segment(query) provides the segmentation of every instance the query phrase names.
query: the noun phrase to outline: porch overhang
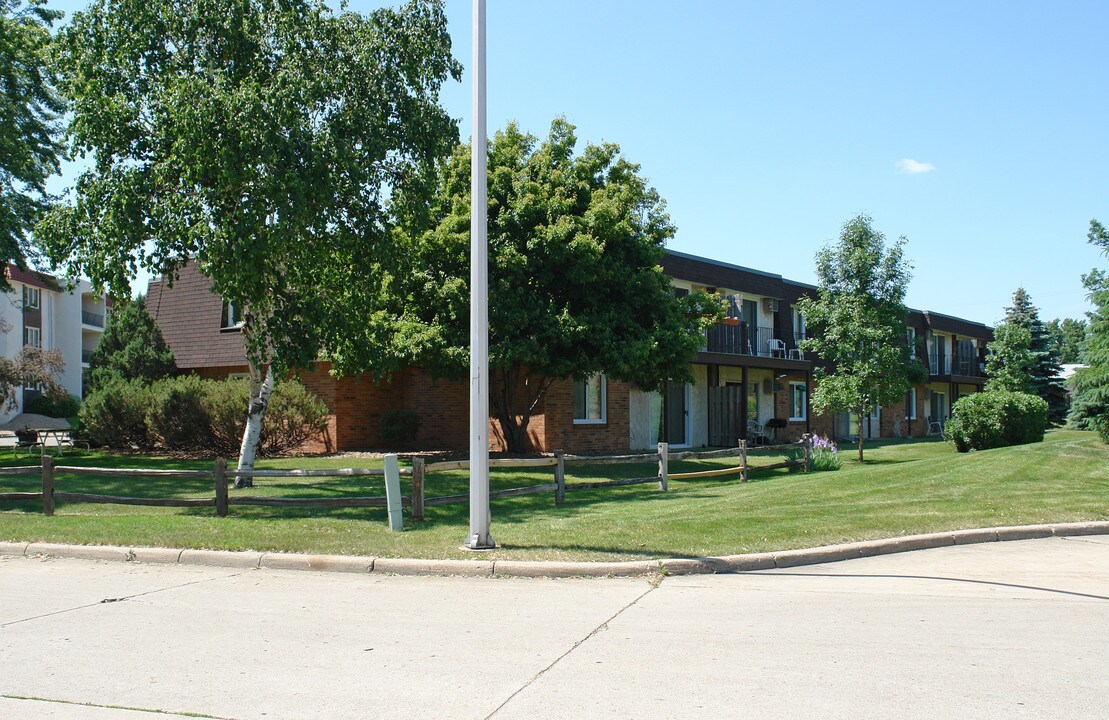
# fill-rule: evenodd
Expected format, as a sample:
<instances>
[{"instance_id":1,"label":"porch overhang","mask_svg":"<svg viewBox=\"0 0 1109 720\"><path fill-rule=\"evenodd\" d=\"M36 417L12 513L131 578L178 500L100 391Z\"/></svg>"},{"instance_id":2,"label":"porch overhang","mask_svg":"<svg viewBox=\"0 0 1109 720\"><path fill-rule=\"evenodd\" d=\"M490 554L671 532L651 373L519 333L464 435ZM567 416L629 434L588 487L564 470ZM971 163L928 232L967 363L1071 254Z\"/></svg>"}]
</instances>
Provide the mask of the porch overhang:
<instances>
[{"instance_id":1,"label":"porch overhang","mask_svg":"<svg viewBox=\"0 0 1109 720\"><path fill-rule=\"evenodd\" d=\"M770 369L804 372L810 372L814 364L809 361L784 358L709 352L701 350L693 361L699 364Z\"/></svg>"}]
</instances>

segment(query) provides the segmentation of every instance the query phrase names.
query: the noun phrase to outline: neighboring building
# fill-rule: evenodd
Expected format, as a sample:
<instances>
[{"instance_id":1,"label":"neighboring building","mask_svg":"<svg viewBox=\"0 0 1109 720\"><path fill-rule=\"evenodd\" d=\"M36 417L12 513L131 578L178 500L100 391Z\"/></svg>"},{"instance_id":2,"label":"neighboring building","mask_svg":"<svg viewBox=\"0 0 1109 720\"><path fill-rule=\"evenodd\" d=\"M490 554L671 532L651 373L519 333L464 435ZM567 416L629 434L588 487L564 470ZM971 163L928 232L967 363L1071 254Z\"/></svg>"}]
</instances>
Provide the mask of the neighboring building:
<instances>
[{"instance_id":1,"label":"neighboring building","mask_svg":"<svg viewBox=\"0 0 1109 720\"><path fill-rule=\"evenodd\" d=\"M93 292L90 284L82 280L72 292L55 278L45 273L24 271L10 264L5 271L13 291L0 295L0 320L8 330L0 335L0 351L6 357L13 358L24 345L60 350L65 364L59 383L73 396L82 397L84 374L88 362L104 331L107 313L105 297ZM11 411L3 410L0 414L4 421L22 412L26 404L40 393L36 388L23 388L16 392L17 407Z\"/></svg>"},{"instance_id":2,"label":"neighboring building","mask_svg":"<svg viewBox=\"0 0 1109 720\"><path fill-rule=\"evenodd\" d=\"M848 439L860 435L858 418L847 416L813 416L810 400L814 362L798 349L807 329L795 305L802 296L815 294L815 287L768 273L669 250L663 263L677 293L705 290L722 294L727 299L730 319L707 331L704 345L692 361L693 384L672 384L660 392L645 392L599 375L585 381L555 381L530 421L529 434L533 449L596 452L649 448L663 440L674 446L730 446L748 435L748 425L758 425L770 438L794 440L809 431ZM461 450L468 446L468 383L431 378L420 368L406 368L389 382L375 383L367 377L333 378L325 361L298 374L302 382L324 400L331 412L327 433L316 449L345 450L379 447L380 416L387 410L404 409L421 416L420 432L413 442L420 447ZM928 383L918 387L899 405L879 410L864 420L861 432L866 438L934 435L949 416L951 405L959 396L981 389L986 345L993 333L986 325L929 312L911 311L907 321L912 338L931 374ZM147 304L175 355L179 369L214 379L246 373L246 360L234 310L210 292L210 282L189 265L170 289L162 279L150 283ZM496 422L490 422L490 448L504 449Z\"/></svg>"}]
</instances>

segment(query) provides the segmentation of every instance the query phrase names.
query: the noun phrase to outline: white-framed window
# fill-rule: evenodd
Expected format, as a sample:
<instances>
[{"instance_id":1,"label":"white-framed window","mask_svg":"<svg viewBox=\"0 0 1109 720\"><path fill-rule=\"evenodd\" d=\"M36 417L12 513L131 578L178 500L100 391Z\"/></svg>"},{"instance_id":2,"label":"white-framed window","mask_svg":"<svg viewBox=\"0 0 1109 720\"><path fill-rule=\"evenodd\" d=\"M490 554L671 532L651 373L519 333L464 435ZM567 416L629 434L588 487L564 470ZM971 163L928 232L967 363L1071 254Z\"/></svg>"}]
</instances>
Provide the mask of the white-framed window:
<instances>
[{"instance_id":1,"label":"white-framed window","mask_svg":"<svg viewBox=\"0 0 1109 720\"><path fill-rule=\"evenodd\" d=\"M36 309L40 307L41 303L41 290L38 288L27 286L23 286L23 309Z\"/></svg>"},{"instance_id":2,"label":"white-framed window","mask_svg":"<svg viewBox=\"0 0 1109 720\"><path fill-rule=\"evenodd\" d=\"M222 306L221 325L221 329L234 329L241 328L244 324L245 319L241 310L231 301L224 301Z\"/></svg>"},{"instance_id":3,"label":"white-framed window","mask_svg":"<svg viewBox=\"0 0 1109 720\"><path fill-rule=\"evenodd\" d=\"M913 420L917 419L917 401L915 389L910 389L905 398L905 419L909 420Z\"/></svg>"},{"instance_id":4,"label":"white-framed window","mask_svg":"<svg viewBox=\"0 0 1109 720\"><path fill-rule=\"evenodd\" d=\"M916 359L915 351L916 349L916 329L913 327L906 327L906 339L910 361Z\"/></svg>"},{"instance_id":5,"label":"white-framed window","mask_svg":"<svg viewBox=\"0 0 1109 720\"><path fill-rule=\"evenodd\" d=\"M807 417L807 384L803 382L789 382L790 416L789 420L794 421L804 421Z\"/></svg>"},{"instance_id":6,"label":"white-framed window","mask_svg":"<svg viewBox=\"0 0 1109 720\"><path fill-rule=\"evenodd\" d=\"M574 409L574 424L606 424L606 382L604 374L597 374L583 380L575 380L573 393Z\"/></svg>"},{"instance_id":7,"label":"white-framed window","mask_svg":"<svg viewBox=\"0 0 1109 720\"><path fill-rule=\"evenodd\" d=\"M24 327L24 346L29 347L40 348L42 347L41 338L41 332L40 328L34 327Z\"/></svg>"}]
</instances>

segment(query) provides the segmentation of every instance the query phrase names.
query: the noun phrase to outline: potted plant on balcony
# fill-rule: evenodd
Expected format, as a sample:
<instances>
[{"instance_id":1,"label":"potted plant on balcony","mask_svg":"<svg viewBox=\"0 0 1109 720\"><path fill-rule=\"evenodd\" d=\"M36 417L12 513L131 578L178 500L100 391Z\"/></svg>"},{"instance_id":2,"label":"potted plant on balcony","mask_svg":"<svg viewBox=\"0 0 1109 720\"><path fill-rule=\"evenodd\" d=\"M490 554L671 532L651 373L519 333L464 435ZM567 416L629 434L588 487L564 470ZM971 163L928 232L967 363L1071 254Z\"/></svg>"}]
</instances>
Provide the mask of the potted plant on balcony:
<instances>
[{"instance_id":1,"label":"potted plant on balcony","mask_svg":"<svg viewBox=\"0 0 1109 720\"><path fill-rule=\"evenodd\" d=\"M725 317L722 322L724 325L731 326L738 326L740 322L739 318L731 317Z\"/></svg>"}]
</instances>

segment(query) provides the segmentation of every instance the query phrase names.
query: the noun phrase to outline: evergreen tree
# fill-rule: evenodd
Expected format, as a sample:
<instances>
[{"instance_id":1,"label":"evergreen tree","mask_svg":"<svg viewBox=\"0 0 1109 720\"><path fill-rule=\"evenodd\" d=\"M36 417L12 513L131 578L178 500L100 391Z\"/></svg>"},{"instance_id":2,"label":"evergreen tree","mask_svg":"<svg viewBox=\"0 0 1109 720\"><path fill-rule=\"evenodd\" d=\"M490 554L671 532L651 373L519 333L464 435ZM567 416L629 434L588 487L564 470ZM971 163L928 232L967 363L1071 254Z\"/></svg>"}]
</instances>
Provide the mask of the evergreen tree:
<instances>
[{"instance_id":1,"label":"evergreen tree","mask_svg":"<svg viewBox=\"0 0 1109 720\"><path fill-rule=\"evenodd\" d=\"M140 379L150 382L173 374L176 370L174 355L166 343L158 326L147 310L144 296L140 296L116 308L111 313L104 333L90 361L90 369L87 377L89 390L95 390L101 388L113 379Z\"/></svg>"},{"instance_id":2,"label":"evergreen tree","mask_svg":"<svg viewBox=\"0 0 1109 720\"><path fill-rule=\"evenodd\" d=\"M1038 314L1038 308L1033 304L1029 295L1023 288L1018 288L1013 295L1012 305L1006 308L1006 315L1002 324L1018 325L1027 329L1030 334L1030 342L1029 349L1032 355L1031 384L1030 392L1039 396L1049 403L1049 420L1053 423L1062 423L1066 415L1066 390L1060 377L1061 369L1057 353L1053 350L1051 336Z\"/></svg>"},{"instance_id":3,"label":"evergreen tree","mask_svg":"<svg viewBox=\"0 0 1109 720\"><path fill-rule=\"evenodd\" d=\"M1082 277L1083 283L1089 292L1089 298L1094 306L1094 311L1087 313L1089 323L1081 360L1088 366L1080 369L1070 381L1075 394L1068 420L1075 427L1097 431L1105 441L1109 443L1109 273L1095 269ZM1091 221L1089 242L1102 248L1104 254L1109 255L1109 233L1098 221Z\"/></svg>"}]
</instances>

